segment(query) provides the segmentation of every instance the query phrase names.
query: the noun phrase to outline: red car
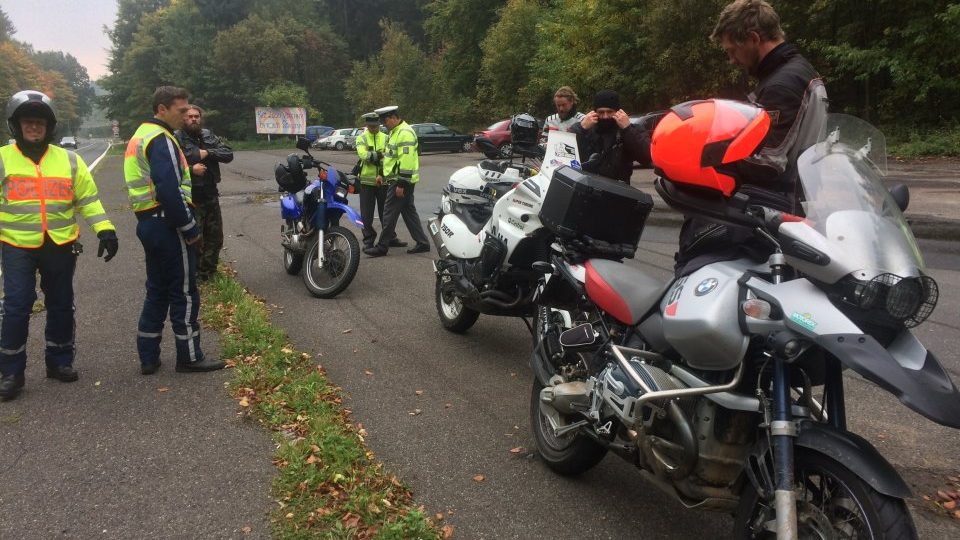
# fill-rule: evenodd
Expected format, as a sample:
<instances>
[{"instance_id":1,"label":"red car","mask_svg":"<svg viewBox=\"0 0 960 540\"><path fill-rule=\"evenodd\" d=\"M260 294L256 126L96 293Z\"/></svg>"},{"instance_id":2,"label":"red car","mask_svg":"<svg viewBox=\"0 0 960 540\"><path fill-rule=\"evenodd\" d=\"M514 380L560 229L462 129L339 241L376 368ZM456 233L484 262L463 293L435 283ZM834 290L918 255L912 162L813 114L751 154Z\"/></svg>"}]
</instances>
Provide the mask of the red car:
<instances>
[{"instance_id":1,"label":"red car","mask_svg":"<svg viewBox=\"0 0 960 540\"><path fill-rule=\"evenodd\" d=\"M475 138L480 137L487 138L500 152L501 156L505 157L509 157L511 153L511 140L509 128L512 119L506 119L497 122L491 125L482 131L475 133ZM473 147L479 151L475 144Z\"/></svg>"}]
</instances>

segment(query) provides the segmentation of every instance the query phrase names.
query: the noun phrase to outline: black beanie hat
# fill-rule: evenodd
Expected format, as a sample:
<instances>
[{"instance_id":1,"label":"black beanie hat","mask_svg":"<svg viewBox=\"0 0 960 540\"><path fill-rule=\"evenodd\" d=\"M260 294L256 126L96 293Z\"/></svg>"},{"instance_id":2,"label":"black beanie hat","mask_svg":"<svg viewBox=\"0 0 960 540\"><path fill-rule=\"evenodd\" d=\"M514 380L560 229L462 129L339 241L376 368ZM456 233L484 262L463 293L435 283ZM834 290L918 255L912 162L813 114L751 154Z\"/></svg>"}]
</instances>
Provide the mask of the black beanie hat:
<instances>
[{"instance_id":1,"label":"black beanie hat","mask_svg":"<svg viewBox=\"0 0 960 540\"><path fill-rule=\"evenodd\" d=\"M607 108L615 110L619 110L621 107L618 92L611 90L601 90L595 94L593 104L594 110L601 108Z\"/></svg>"}]
</instances>

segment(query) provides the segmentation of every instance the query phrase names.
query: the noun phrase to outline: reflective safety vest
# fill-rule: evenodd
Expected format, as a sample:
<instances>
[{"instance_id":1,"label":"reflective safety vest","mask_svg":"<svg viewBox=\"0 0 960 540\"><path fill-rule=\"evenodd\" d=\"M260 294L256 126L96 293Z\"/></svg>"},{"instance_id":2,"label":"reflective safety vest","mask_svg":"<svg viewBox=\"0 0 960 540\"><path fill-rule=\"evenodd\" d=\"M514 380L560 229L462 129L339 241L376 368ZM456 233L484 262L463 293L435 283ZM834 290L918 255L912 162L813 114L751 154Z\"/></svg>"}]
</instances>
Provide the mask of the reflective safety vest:
<instances>
[{"instance_id":1,"label":"reflective safety vest","mask_svg":"<svg viewBox=\"0 0 960 540\"><path fill-rule=\"evenodd\" d=\"M158 207L160 203L156 199L155 185L150 175L150 166L146 151L149 144L159 136L165 136L176 148L179 159L180 179L180 189L186 202L192 206L192 198L191 177L186 159L176 138L161 126L150 122L146 122L140 125L128 143L125 153L124 162L124 175L130 203L135 212L145 211Z\"/></svg>"},{"instance_id":2,"label":"reflective safety vest","mask_svg":"<svg viewBox=\"0 0 960 540\"><path fill-rule=\"evenodd\" d=\"M42 246L46 235L59 245L74 241L80 234L74 211L78 211L96 233L107 230L116 230L109 220L99 199L97 187L87 166L77 154L50 144L38 164L24 155L16 144L0 146L0 241L16 247L35 248Z\"/></svg>"},{"instance_id":3,"label":"reflective safety vest","mask_svg":"<svg viewBox=\"0 0 960 540\"><path fill-rule=\"evenodd\" d=\"M419 174L418 141L415 131L403 120L390 131L389 138L387 142L383 167L385 177L392 182L402 178L413 184L419 181Z\"/></svg>"},{"instance_id":4,"label":"reflective safety vest","mask_svg":"<svg viewBox=\"0 0 960 540\"><path fill-rule=\"evenodd\" d=\"M365 185L375 185L379 170L380 164L367 161L368 157L371 153L378 151L385 154L386 140L386 135L381 130L375 134L366 129L356 138L356 148L357 154L362 163L361 170L359 176L361 183Z\"/></svg>"}]
</instances>

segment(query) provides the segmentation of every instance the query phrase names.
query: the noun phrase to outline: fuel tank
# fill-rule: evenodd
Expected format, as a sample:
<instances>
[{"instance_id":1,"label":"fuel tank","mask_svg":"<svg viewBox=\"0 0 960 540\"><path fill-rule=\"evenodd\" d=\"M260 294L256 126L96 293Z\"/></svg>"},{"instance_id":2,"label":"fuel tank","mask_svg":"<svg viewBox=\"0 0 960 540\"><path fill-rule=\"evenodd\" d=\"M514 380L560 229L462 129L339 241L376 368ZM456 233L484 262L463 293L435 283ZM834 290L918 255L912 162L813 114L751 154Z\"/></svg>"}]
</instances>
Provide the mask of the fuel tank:
<instances>
[{"instance_id":1,"label":"fuel tank","mask_svg":"<svg viewBox=\"0 0 960 540\"><path fill-rule=\"evenodd\" d=\"M483 244L483 239L486 235L482 230L479 235L472 233L459 217L451 214L443 215L443 217L439 224L440 234L443 240L443 244L452 256L461 259L470 259L479 257Z\"/></svg>"},{"instance_id":2,"label":"fuel tank","mask_svg":"<svg viewBox=\"0 0 960 540\"><path fill-rule=\"evenodd\" d=\"M736 367L744 357L750 338L742 332L739 323L739 279L750 266L744 261L730 261L711 264L675 282L661 302L663 336L692 368L706 370L727 370Z\"/></svg>"}]
</instances>

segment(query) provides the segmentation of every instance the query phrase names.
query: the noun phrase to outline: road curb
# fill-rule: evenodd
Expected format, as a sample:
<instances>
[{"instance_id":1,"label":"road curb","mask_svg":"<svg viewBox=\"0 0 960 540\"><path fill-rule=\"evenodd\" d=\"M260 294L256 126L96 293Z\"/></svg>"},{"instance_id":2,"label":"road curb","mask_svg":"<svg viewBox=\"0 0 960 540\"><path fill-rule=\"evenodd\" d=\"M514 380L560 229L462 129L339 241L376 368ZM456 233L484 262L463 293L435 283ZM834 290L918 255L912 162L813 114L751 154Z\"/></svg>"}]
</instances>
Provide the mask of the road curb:
<instances>
[{"instance_id":1,"label":"road curb","mask_svg":"<svg viewBox=\"0 0 960 540\"><path fill-rule=\"evenodd\" d=\"M108 143L107 147L101 155L88 165L88 169L92 172L97 165L98 165L107 154L112 146L112 143Z\"/></svg>"},{"instance_id":2,"label":"road curb","mask_svg":"<svg viewBox=\"0 0 960 540\"><path fill-rule=\"evenodd\" d=\"M921 239L956 241L960 241L960 221L940 218L936 216L922 215L911 215L907 214L906 218L916 238ZM680 226L684 220L684 216L680 213L668 208L659 208L655 207L649 216L646 223L650 225L661 226Z\"/></svg>"}]
</instances>

